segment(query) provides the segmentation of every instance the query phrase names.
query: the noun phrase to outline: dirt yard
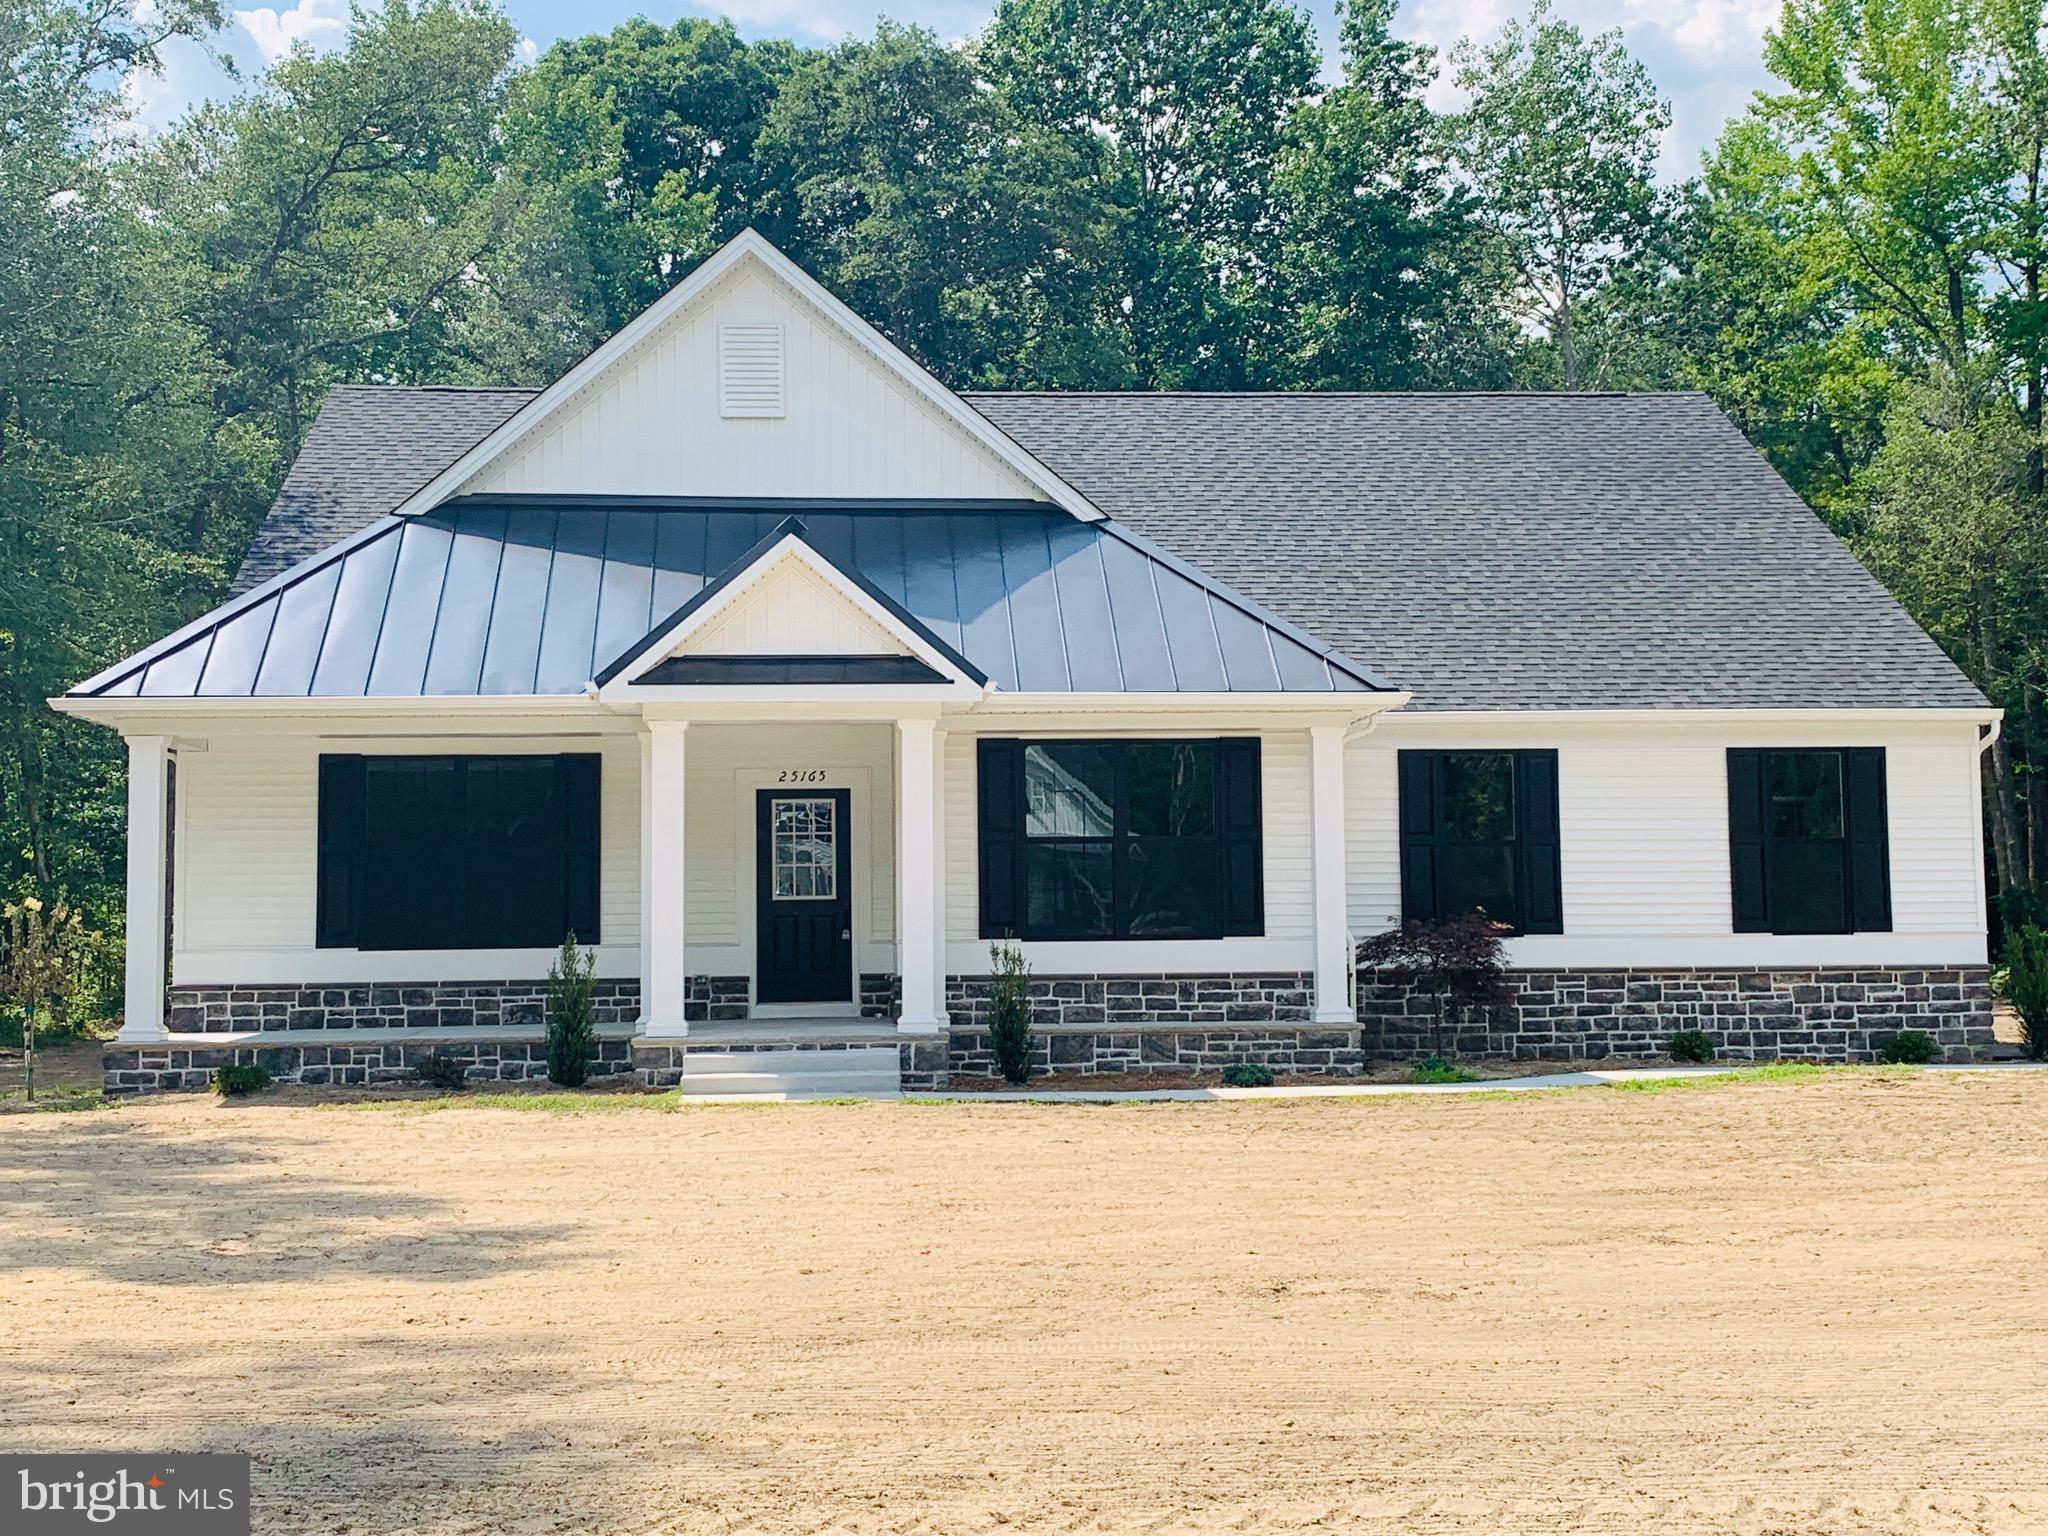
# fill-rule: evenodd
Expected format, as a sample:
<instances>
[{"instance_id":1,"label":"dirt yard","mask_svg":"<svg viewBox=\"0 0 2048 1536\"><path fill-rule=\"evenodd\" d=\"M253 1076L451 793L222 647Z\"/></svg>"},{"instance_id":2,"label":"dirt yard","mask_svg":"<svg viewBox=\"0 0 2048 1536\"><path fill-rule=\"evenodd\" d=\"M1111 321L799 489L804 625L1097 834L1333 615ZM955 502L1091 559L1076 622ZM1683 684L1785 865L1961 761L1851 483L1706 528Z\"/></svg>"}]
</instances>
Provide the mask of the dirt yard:
<instances>
[{"instance_id":1,"label":"dirt yard","mask_svg":"<svg viewBox=\"0 0 2048 1536\"><path fill-rule=\"evenodd\" d=\"M1058 1531L1347 1529L1409 1534L2042 1532L2048 1514L2048 1075L1832 1076L1815 1081L1477 1098L1077 1107L986 1104L656 1108L623 1098L586 1113L168 1101L0 1121L0 1444L15 1449L246 1449L256 1455L259 1532Z\"/></svg>"}]
</instances>

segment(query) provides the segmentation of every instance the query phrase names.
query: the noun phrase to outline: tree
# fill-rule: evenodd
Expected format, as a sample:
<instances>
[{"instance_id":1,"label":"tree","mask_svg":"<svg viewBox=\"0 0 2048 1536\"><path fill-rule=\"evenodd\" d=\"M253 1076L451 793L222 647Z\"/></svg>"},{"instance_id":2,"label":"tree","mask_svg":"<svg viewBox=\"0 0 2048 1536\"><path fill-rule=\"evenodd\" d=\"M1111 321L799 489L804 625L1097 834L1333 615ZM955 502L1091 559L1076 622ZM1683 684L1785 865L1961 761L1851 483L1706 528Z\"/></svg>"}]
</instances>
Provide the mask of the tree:
<instances>
[{"instance_id":1,"label":"tree","mask_svg":"<svg viewBox=\"0 0 2048 1536\"><path fill-rule=\"evenodd\" d=\"M1866 560L1922 624L1961 662L1994 702L2020 715L2048 684L2048 530L2039 496L2029 489L2030 465L2041 441L2014 412L1987 400L1982 379L1943 374L1932 383L1902 388L1885 421L1885 442L1858 482L1866 502L1857 543ZM2002 892L2033 882L2027 854L2048 839L2030 797L2021 799L2010 745L2001 737L1987 755L1987 796L1995 867Z\"/></svg>"},{"instance_id":2,"label":"tree","mask_svg":"<svg viewBox=\"0 0 2048 1536\"><path fill-rule=\"evenodd\" d=\"M1433 51L1392 36L1393 0L1355 0L1341 10L1345 82L1294 112L1274 182L1284 231L1279 277L1286 319L1284 353L1268 365L1269 381L1313 388L1387 388L1505 382L1512 339L1499 325L1485 270L1490 251L1472 224L1469 199L1453 184L1438 148L1437 121L1422 96L1436 75Z\"/></svg>"},{"instance_id":3,"label":"tree","mask_svg":"<svg viewBox=\"0 0 2048 1536\"><path fill-rule=\"evenodd\" d=\"M67 884L100 921L117 892L122 860L118 744L103 731L52 716L42 700L172 626L210 589L219 569L181 552L181 507L249 476L249 463L212 437L199 339L179 321L126 192L124 73L155 69L159 45L173 36L204 38L220 21L219 6L197 0L141 5L20 0L0 11L0 211L7 238L0 259L0 833L7 841L0 888L50 893Z\"/></svg>"},{"instance_id":4,"label":"tree","mask_svg":"<svg viewBox=\"0 0 2048 1536\"><path fill-rule=\"evenodd\" d=\"M1567 390L1582 387L1590 373L1575 322L1577 309L1628 264L1650 257L1660 212L1655 172L1661 134L1670 126L1670 113L1643 66L1628 53L1618 30L1587 39L1574 25L1550 16L1548 0L1537 0L1526 23L1510 21L1492 45L1461 44L1454 54L1457 83L1472 94L1469 108L1448 125L1453 156L1478 195L1480 216L1495 233L1518 278L1513 301L1519 317L1543 331L1558 351L1558 374Z\"/></svg>"},{"instance_id":5,"label":"tree","mask_svg":"<svg viewBox=\"0 0 2048 1536\"><path fill-rule=\"evenodd\" d=\"M1474 1011L1511 1004L1503 939L1510 929L1479 910L1434 922L1415 920L1359 943L1355 958L1360 971L1392 971L1409 977L1414 988L1431 999L1434 1055L1444 1059L1448 1054L1444 1030L1447 1019L1461 1020Z\"/></svg>"},{"instance_id":6,"label":"tree","mask_svg":"<svg viewBox=\"0 0 2048 1536\"><path fill-rule=\"evenodd\" d=\"M784 80L805 55L786 42L744 42L729 22L685 17L666 27L638 16L608 32L560 41L513 82L505 120L512 161L529 184L553 190L560 236L590 285L594 324L605 334L629 322L727 238L752 223L777 240L786 239L792 217L789 186L756 157L756 145Z\"/></svg>"},{"instance_id":7,"label":"tree","mask_svg":"<svg viewBox=\"0 0 2048 1536\"><path fill-rule=\"evenodd\" d=\"M1278 258L1279 212L1275 181L1288 117L1312 93L1317 68L1312 36L1302 14L1277 0L1004 0L981 44L982 68L1021 118L1065 136L1105 202L1124 209L1110 296L1140 388L1233 387L1256 381L1258 355L1274 351L1281 320L1272 271Z\"/></svg>"},{"instance_id":8,"label":"tree","mask_svg":"<svg viewBox=\"0 0 2048 1536\"><path fill-rule=\"evenodd\" d=\"M1130 374L1102 281L1117 224L1073 142L1019 118L1003 95L984 87L970 54L941 44L931 33L882 23L871 41L851 41L802 61L784 81L756 150L792 198L787 246L865 316L951 384L1115 386Z\"/></svg>"}]
</instances>

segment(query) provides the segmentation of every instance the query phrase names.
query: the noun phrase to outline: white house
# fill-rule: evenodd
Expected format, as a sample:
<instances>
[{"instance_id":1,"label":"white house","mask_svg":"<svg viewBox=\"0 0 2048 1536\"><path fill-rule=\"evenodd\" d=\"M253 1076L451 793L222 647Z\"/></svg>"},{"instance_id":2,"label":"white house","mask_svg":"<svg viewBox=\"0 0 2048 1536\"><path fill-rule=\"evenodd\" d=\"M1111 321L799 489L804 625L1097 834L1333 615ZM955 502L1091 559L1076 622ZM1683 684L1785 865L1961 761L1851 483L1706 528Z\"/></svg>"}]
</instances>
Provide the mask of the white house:
<instances>
[{"instance_id":1,"label":"white house","mask_svg":"<svg viewBox=\"0 0 2048 1536\"><path fill-rule=\"evenodd\" d=\"M1735 1055L1860 1058L1877 1032L1913 1024L1965 1057L1990 1042L1978 766L1998 715L1701 395L953 394L755 234L738 239L544 391L347 387L332 394L224 606L52 702L122 732L130 753L127 1020L107 1063L110 1088L197 1086L211 1066L252 1052L279 1076L350 1082L396 1076L434 1044L488 1076L538 1073L542 977L565 930L595 947L606 1037L600 1071L701 1087L932 1084L990 1069L977 1014L991 939L1016 939L1035 970L1041 1048L1075 1071L1259 1062L1333 1073L1418 1046L1417 1012L1398 981L1350 974L1357 938L1478 906L1512 925L1519 1000L1469 1045L1541 1055L1654 1054L1675 1028L1704 1027Z\"/></svg>"}]
</instances>

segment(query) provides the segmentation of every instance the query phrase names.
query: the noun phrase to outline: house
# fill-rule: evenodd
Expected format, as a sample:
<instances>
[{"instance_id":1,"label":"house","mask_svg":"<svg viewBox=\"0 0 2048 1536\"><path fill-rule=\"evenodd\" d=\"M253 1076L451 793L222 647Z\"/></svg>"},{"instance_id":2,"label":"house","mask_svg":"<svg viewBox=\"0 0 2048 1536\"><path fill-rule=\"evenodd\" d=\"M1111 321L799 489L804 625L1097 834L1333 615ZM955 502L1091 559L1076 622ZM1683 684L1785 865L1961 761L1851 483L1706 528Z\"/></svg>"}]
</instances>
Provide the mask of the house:
<instances>
[{"instance_id":1,"label":"house","mask_svg":"<svg viewBox=\"0 0 2048 1536\"><path fill-rule=\"evenodd\" d=\"M546 390L341 387L327 401L225 605L52 702L123 733L130 755L127 1020L107 1060L113 1089L197 1086L214 1063L256 1058L283 1078L374 1082L438 1044L484 1077L541 1071L542 977L565 930L595 948L605 1073L698 1087L930 1086L991 1069L983 1022L990 941L1016 939L1034 967L1041 1050L1066 1069L1191 1068L1241 1060L1337 1074L1421 1046L1423 1005L1396 976L1352 976L1358 937L1479 906L1511 926L1517 1005L1472 1030L1466 1047L1548 1056L1654 1055L1676 1028L1705 1028L1732 1056L1866 1059L1878 1032L1921 1026L1964 1059L1991 1040L1978 776L1999 715L1701 395L953 394L757 235L744 234Z\"/></svg>"}]
</instances>

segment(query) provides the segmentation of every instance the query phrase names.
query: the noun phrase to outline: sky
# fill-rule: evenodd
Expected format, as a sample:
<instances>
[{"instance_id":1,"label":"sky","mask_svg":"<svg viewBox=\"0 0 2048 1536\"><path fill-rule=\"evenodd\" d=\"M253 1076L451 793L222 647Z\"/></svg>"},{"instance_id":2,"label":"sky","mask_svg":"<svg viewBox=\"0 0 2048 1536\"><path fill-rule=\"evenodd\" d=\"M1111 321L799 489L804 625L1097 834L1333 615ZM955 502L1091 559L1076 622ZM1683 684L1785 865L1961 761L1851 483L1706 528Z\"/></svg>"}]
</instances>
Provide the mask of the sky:
<instances>
[{"instance_id":1,"label":"sky","mask_svg":"<svg viewBox=\"0 0 2048 1536\"><path fill-rule=\"evenodd\" d=\"M1662 172L1674 180L1691 174L1727 119L1740 112L1754 91L1768 82L1760 57L1762 33L1776 18L1779 0L1553 0L1553 10L1590 34L1618 27L1672 104L1674 121L1663 148ZM870 32L877 15L927 27L945 40L968 37L985 24L994 6L981 0L729 0L724 4L660 0L506 0L507 12L522 31L522 51L529 60L559 37L608 28L638 13L664 22L686 14L729 17L748 37L784 36L815 46ZM291 3L232 10L233 23L215 42L247 80L299 43L320 51L344 40L349 0L295 0ZM163 76L130 82L139 124L147 131L159 131L199 99L229 94L236 84L195 46L177 43L168 48ZM1526 0L1402 0L1396 30L1411 38L1445 48L1464 36L1489 37L1510 17L1526 10ZM1326 49L1336 46L1332 0L1296 0L1306 4ZM1451 106L1457 98L1447 80L1438 81L1436 106Z\"/></svg>"}]
</instances>

